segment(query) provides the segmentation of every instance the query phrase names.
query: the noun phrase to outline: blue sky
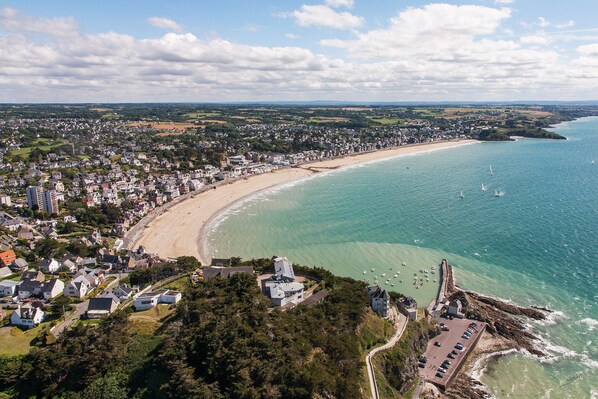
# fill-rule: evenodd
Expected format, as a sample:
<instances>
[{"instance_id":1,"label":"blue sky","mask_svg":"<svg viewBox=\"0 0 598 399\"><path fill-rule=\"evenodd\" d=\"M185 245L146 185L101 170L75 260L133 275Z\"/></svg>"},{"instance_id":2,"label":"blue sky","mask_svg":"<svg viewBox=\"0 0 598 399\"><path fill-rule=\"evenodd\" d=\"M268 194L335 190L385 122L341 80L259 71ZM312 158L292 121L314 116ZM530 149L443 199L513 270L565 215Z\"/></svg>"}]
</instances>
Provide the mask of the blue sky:
<instances>
[{"instance_id":1,"label":"blue sky","mask_svg":"<svg viewBox=\"0 0 598 399\"><path fill-rule=\"evenodd\" d=\"M595 18L595 0L550 1L530 0L479 0L442 2L394 0L235 1L231 0L175 1L129 0L92 2L22 0L1 2L0 7L0 102L58 102L320 100L378 101L509 100L596 100L595 92L598 87L598 22Z\"/></svg>"}]
</instances>

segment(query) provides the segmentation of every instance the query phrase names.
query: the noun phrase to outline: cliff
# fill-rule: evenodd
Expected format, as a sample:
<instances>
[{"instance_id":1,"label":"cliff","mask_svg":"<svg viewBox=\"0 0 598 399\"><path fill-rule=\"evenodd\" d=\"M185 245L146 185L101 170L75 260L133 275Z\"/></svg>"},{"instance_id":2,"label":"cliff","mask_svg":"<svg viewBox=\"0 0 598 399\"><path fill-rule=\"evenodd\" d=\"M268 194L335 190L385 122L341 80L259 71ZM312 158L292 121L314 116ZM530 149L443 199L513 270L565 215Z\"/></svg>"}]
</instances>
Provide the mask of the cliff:
<instances>
[{"instance_id":1,"label":"cliff","mask_svg":"<svg viewBox=\"0 0 598 399\"><path fill-rule=\"evenodd\" d=\"M429 339L437 335L439 331L436 326L431 324L426 319L418 322L410 322L400 341L393 348L378 354L374 359L374 366L378 375L377 382L381 398L401 398L406 393L412 389L417 380L418 370L418 361L419 357L426 349Z\"/></svg>"}]
</instances>

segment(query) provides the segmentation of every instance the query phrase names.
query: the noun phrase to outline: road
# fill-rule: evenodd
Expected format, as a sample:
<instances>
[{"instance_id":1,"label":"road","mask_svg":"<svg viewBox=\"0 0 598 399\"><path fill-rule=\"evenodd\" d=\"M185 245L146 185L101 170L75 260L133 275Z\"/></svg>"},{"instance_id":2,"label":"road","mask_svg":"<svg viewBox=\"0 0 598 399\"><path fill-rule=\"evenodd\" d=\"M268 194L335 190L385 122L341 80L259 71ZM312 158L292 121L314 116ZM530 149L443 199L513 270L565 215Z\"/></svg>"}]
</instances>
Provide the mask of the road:
<instances>
[{"instance_id":1,"label":"road","mask_svg":"<svg viewBox=\"0 0 598 399\"><path fill-rule=\"evenodd\" d=\"M387 343L370 351L366 357L366 364L370 386L373 398L374 399L379 399L378 390L373 367L371 360L376 353L393 347L401 337L407 325L408 318L397 311L393 306L391 309L392 317L395 322L395 333Z\"/></svg>"},{"instance_id":2,"label":"road","mask_svg":"<svg viewBox=\"0 0 598 399\"><path fill-rule=\"evenodd\" d=\"M75 312L71 313L63 322L57 325L52 329L51 333L57 338L78 319L86 312L89 304L89 299L82 302L74 305L76 309ZM107 292L118 285L119 281L119 274L111 274L106 276L106 278L115 277L114 281L107 285L103 292Z\"/></svg>"}]
</instances>

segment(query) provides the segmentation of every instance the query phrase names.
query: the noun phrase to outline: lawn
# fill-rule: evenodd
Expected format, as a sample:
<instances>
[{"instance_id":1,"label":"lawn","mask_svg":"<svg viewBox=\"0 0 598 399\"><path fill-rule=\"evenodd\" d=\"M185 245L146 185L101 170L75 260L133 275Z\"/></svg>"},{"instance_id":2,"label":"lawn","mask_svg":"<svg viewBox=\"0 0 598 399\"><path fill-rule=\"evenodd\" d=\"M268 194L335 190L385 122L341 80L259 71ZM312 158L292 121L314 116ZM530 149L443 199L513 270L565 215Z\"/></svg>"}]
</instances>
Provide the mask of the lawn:
<instances>
[{"instance_id":1,"label":"lawn","mask_svg":"<svg viewBox=\"0 0 598 399\"><path fill-rule=\"evenodd\" d=\"M26 147L15 150L10 151L10 155L28 155L32 150L36 148L41 150L48 151L57 146L58 145L42 145L40 146Z\"/></svg>"},{"instance_id":2,"label":"lawn","mask_svg":"<svg viewBox=\"0 0 598 399\"><path fill-rule=\"evenodd\" d=\"M144 311L136 312L132 313L129 318L132 321L150 321L159 322L166 317L175 312L176 308L169 309L170 304L159 304L153 308Z\"/></svg>"},{"instance_id":3,"label":"lawn","mask_svg":"<svg viewBox=\"0 0 598 399\"><path fill-rule=\"evenodd\" d=\"M32 329L25 331L19 329L19 328L11 326L0 328L0 341L3 345L0 345L0 355L14 356L27 354L31 347L31 342L35 339L37 335L48 323L43 323Z\"/></svg>"},{"instance_id":4,"label":"lawn","mask_svg":"<svg viewBox=\"0 0 598 399\"><path fill-rule=\"evenodd\" d=\"M396 118L377 118L369 117L367 118L373 122L375 122L380 123L384 125L396 124L400 123L400 119Z\"/></svg>"},{"instance_id":5,"label":"lawn","mask_svg":"<svg viewBox=\"0 0 598 399\"><path fill-rule=\"evenodd\" d=\"M187 275L184 275L179 278L172 281L159 288L164 289L170 289L183 292L186 288L188 286L189 278Z\"/></svg>"},{"instance_id":6,"label":"lawn","mask_svg":"<svg viewBox=\"0 0 598 399\"><path fill-rule=\"evenodd\" d=\"M198 112L194 113L188 113L183 116L185 116L189 118L199 118L212 117L216 117L221 115L220 112Z\"/></svg>"}]
</instances>

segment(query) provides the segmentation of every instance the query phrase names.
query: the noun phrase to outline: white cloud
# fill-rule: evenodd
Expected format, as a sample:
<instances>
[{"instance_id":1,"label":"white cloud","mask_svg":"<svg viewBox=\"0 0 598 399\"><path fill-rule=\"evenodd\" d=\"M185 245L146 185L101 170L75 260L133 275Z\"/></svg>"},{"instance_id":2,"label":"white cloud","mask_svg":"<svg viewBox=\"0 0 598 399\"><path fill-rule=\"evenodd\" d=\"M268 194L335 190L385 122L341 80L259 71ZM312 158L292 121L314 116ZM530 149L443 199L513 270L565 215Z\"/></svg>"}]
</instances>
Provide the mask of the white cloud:
<instances>
[{"instance_id":1,"label":"white cloud","mask_svg":"<svg viewBox=\"0 0 598 399\"><path fill-rule=\"evenodd\" d=\"M300 36L296 34L292 33L287 33L286 32L285 37L292 40L296 40L300 38Z\"/></svg>"},{"instance_id":2,"label":"white cloud","mask_svg":"<svg viewBox=\"0 0 598 399\"><path fill-rule=\"evenodd\" d=\"M294 18L296 23L300 26L307 27L324 27L336 29L354 29L362 26L364 22L364 18L354 15L347 11L341 12L336 11L332 8L326 5L302 5L300 9L289 13L284 14L282 16Z\"/></svg>"},{"instance_id":3,"label":"white cloud","mask_svg":"<svg viewBox=\"0 0 598 399\"><path fill-rule=\"evenodd\" d=\"M160 17L151 17L146 21L151 25L158 28L170 30L176 32L181 32L185 29L182 25L171 19Z\"/></svg>"},{"instance_id":4,"label":"white cloud","mask_svg":"<svg viewBox=\"0 0 598 399\"><path fill-rule=\"evenodd\" d=\"M528 35L520 38L520 42L523 44L535 46L543 46L548 44L549 40L546 36L542 35Z\"/></svg>"},{"instance_id":5,"label":"white cloud","mask_svg":"<svg viewBox=\"0 0 598 399\"><path fill-rule=\"evenodd\" d=\"M336 8L344 7L348 8L352 8L354 4L354 0L325 0L325 3L330 6Z\"/></svg>"},{"instance_id":6,"label":"white cloud","mask_svg":"<svg viewBox=\"0 0 598 399\"><path fill-rule=\"evenodd\" d=\"M503 5L512 4L516 2L513 0L494 0L495 5L496 4Z\"/></svg>"},{"instance_id":7,"label":"white cloud","mask_svg":"<svg viewBox=\"0 0 598 399\"><path fill-rule=\"evenodd\" d=\"M568 20L568 21L561 23L555 24L555 27L559 29L565 29L573 26L577 23L573 20Z\"/></svg>"},{"instance_id":8,"label":"white cloud","mask_svg":"<svg viewBox=\"0 0 598 399\"><path fill-rule=\"evenodd\" d=\"M553 99L593 99L598 89L598 43L579 46L573 59L549 41L543 44L539 34L503 40L504 22L510 18L510 10L502 8L432 4L424 7L406 9L388 21L386 27L355 34L355 40L327 40L325 44L338 46L335 57L296 46L272 47L232 42L218 37L202 39L194 35L171 32L157 38L141 38L114 32L87 34L82 32L74 20L66 18L40 18L22 14L13 9L0 9L0 102L31 101L49 102L204 101L308 100L315 99L401 101ZM50 29L56 22L60 28L59 33Z\"/></svg>"}]
</instances>

